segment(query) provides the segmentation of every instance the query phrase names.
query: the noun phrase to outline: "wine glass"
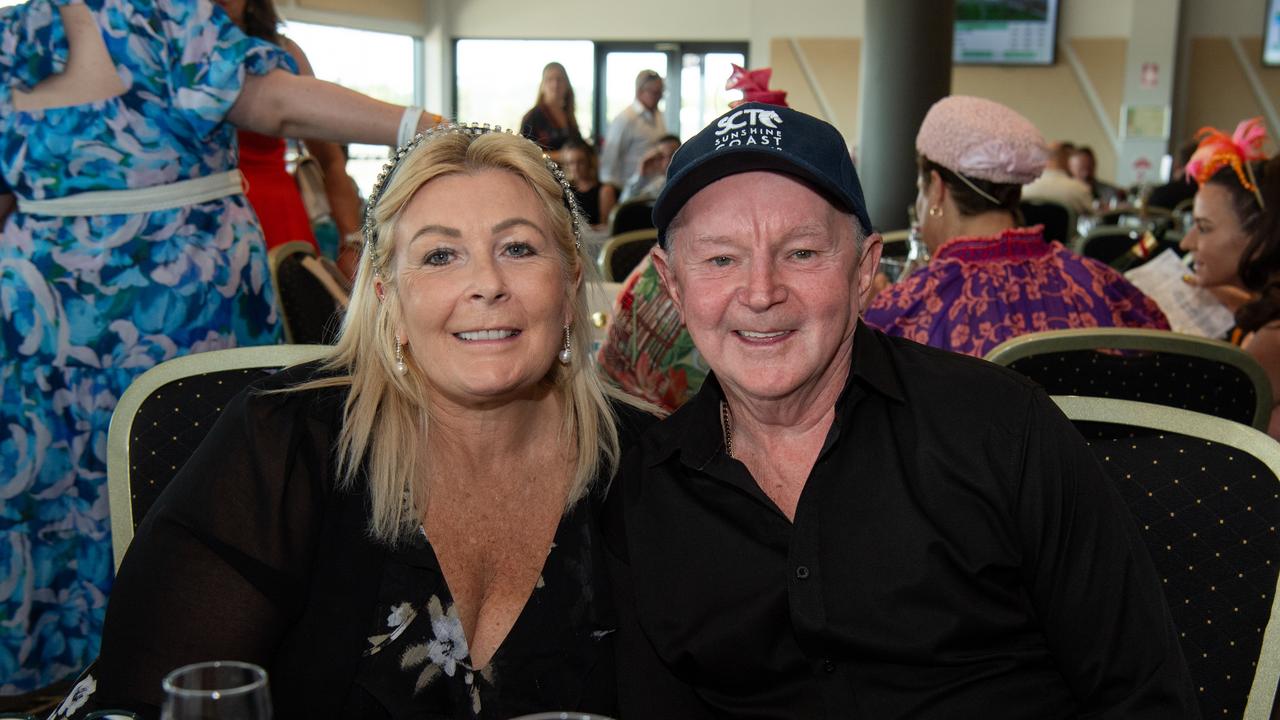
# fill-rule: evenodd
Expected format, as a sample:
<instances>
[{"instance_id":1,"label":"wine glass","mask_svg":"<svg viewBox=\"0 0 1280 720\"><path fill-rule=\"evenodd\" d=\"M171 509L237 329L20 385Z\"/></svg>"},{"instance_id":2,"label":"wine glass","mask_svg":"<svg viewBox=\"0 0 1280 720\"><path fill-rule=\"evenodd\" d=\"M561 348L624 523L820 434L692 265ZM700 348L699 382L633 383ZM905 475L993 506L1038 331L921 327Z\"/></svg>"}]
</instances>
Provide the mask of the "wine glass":
<instances>
[{"instance_id":1,"label":"wine glass","mask_svg":"<svg viewBox=\"0 0 1280 720\"><path fill-rule=\"evenodd\" d=\"M183 666L171 672L164 679L162 685L166 695L160 720L271 720L272 715L266 671L257 665L235 661L212 661Z\"/></svg>"}]
</instances>

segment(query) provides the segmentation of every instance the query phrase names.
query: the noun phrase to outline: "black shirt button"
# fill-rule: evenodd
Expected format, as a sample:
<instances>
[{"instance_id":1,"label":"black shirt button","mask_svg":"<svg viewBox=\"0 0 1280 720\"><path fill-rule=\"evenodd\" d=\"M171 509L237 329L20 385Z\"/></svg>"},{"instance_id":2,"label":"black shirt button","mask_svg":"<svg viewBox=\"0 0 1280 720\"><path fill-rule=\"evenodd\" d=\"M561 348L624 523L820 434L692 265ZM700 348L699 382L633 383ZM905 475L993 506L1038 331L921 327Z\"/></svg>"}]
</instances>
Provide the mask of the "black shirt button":
<instances>
[{"instance_id":1,"label":"black shirt button","mask_svg":"<svg viewBox=\"0 0 1280 720\"><path fill-rule=\"evenodd\" d=\"M834 673L836 669L836 665L832 660L827 660L823 662L823 668L826 673Z\"/></svg>"},{"instance_id":2,"label":"black shirt button","mask_svg":"<svg viewBox=\"0 0 1280 720\"><path fill-rule=\"evenodd\" d=\"M808 578L810 574L810 572L807 566L801 565L796 567L795 573L796 577L801 580L804 580Z\"/></svg>"}]
</instances>

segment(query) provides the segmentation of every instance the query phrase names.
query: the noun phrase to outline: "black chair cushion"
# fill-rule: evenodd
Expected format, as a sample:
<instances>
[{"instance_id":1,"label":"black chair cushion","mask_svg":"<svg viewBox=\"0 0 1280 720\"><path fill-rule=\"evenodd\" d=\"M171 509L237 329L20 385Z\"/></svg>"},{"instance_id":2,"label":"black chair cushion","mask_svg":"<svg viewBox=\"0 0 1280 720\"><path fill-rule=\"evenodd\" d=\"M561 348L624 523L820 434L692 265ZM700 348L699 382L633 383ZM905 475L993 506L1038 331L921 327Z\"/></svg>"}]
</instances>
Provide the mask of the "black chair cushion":
<instances>
[{"instance_id":1,"label":"black chair cushion","mask_svg":"<svg viewBox=\"0 0 1280 720\"><path fill-rule=\"evenodd\" d=\"M1044 225L1044 241L1057 241L1065 244L1072 235L1070 225L1070 212L1063 206L1050 203L1023 202L1020 206L1024 220L1025 226Z\"/></svg>"},{"instance_id":2,"label":"black chair cushion","mask_svg":"<svg viewBox=\"0 0 1280 720\"><path fill-rule=\"evenodd\" d=\"M136 412L129 433L129 452L131 508L135 528L163 490L203 440L226 404L247 385L260 378L275 372L278 368L253 368L220 371L178 379L160 387L145 399Z\"/></svg>"},{"instance_id":3,"label":"black chair cushion","mask_svg":"<svg viewBox=\"0 0 1280 720\"><path fill-rule=\"evenodd\" d=\"M1173 433L1100 423L1076 422L1096 454L1111 473L1136 522L1164 586L1165 593L1198 694L1203 718L1241 717L1252 682L1280 570L1280 541L1275 530L1280 521L1280 481L1265 465L1251 455L1233 447Z\"/></svg>"},{"instance_id":4,"label":"black chair cushion","mask_svg":"<svg viewBox=\"0 0 1280 720\"><path fill-rule=\"evenodd\" d=\"M621 282L636 268L656 244L656 239L650 240L630 242L615 248L609 258L609 270L614 281Z\"/></svg>"},{"instance_id":5,"label":"black chair cushion","mask_svg":"<svg viewBox=\"0 0 1280 720\"><path fill-rule=\"evenodd\" d=\"M1037 355L1013 361L1009 367L1039 383L1052 395L1079 395L1133 400L1181 408L1252 425L1257 401L1254 385L1246 374L1237 367L1194 356L1152 351L1116 351L1075 350Z\"/></svg>"},{"instance_id":6,"label":"black chair cushion","mask_svg":"<svg viewBox=\"0 0 1280 720\"><path fill-rule=\"evenodd\" d=\"M619 206L615 212L610 230L612 236L636 230L645 229L656 227L652 218L653 202L627 202Z\"/></svg>"},{"instance_id":7,"label":"black chair cushion","mask_svg":"<svg viewBox=\"0 0 1280 720\"><path fill-rule=\"evenodd\" d=\"M341 307L325 285L301 263L308 255L304 253L294 253L281 260L276 272L278 295L283 306L284 318L288 324L291 341L298 344L333 344L343 315Z\"/></svg>"}]
</instances>

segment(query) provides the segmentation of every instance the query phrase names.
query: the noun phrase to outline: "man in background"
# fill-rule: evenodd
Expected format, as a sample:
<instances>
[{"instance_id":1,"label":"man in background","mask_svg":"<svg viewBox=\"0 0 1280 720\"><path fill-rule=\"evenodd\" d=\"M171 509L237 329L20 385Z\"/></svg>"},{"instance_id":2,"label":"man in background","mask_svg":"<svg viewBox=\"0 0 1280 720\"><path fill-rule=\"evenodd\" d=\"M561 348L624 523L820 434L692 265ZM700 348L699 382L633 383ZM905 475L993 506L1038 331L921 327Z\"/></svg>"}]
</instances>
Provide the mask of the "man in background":
<instances>
[{"instance_id":1,"label":"man in background","mask_svg":"<svg viewBox=\"0 0 1280 720\"><path fill-rule=\"evenodd\" d=\"M665 185L667 169L673 156L681 144L678 136L669 134L664 136L644 154L635 173L631 176L621 195L621 201L646 198L655 199Z\"/></svg>"},{"instance_id":2,"label":"man in background","mask_svg":"<svg viewBox=\"0 0 1280 720\"><path fill-rule=\"evenodd\" d=\"M662 77L654 70L643 70L637 76L635 84L635 101L614 118L607 132L600 161L600 180L619 188L625 188L628 180L636 173L646 152L667 134L665 120L658 106L665 88Z\"/></svg>"},{"instance_id":3,"label":"man in background","mask_svg":"<svg viewBox=\"0 0 1280 720\"><path fill-rule=\"evenodd\" d=\"M1125 200L1126 194L1123 189L1101 180L1096 177L1096 156L1089 146L1081 146L1072 151L1069 160L1069 170L1072 177L1084 183L1090 187L1092 198L1105 206L1113 206Z\"/></svg>"},{"instance_id":4,"label":"man in background","mask_svg":"<svg viewBox=\"0 0 1280 720\"><path fill-rule=\"evenodd\" d=\"M1044 172L1038 179L1023 187L1022 196L1023 201L1044 201L1057 203L1063 205L1077 215L1088 213L1092 208L1093 196L1089 185L1074 178L1068 173L1069 159L1074 147L1067 143L1052 143Z\"/></svg>"}]
</instances>

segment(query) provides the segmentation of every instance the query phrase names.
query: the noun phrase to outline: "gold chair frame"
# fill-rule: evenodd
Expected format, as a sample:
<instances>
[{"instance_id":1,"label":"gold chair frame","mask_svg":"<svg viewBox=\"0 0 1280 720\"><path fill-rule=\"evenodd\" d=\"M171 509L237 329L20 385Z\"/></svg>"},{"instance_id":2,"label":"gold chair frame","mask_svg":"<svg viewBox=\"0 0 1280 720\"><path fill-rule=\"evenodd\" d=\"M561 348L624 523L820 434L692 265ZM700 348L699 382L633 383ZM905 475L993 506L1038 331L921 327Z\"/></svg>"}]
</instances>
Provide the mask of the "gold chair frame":
<instances>
[{"instance_id":1,"label":"gold chair frame","mask_svg":"<svg viewBox=\"0 0 1280 720\"><path fill-rule=\"evenodd\" d=\"M650 197L633 197L621 202L616 203L610 212L606 220L605 225L612 235L616 218L622 210L637 206L642 206L646 205L651 206L656 202L656 198ZM631 231L625 231L622 233L616 233L620 235Z\"/></svg>"},{"instance_id":2,"label":"gold chair frame","mask_svg":"<svg viewBox=\"0 0 1280 720\"><path fill-rule=\"evenodd\" d=\"M1121 399L1077 396L1052 396L1053 400L1069 419L1076 421L1113 423L1134 426L1193 437L1236 448L1254 457L1268 467L1275 476L1280 477L1280 444L1264 432L1229 420L1178 408ZM1280 581L1273 592L1271 610L1242 720L1267 720L1271 717L1280 676Z\"/></svg>"},{"instance_id":3,"label":"gold chair frame","mask_svg":"<svg viewBox=\"0 0 1280 720\"><path fill-rule=\"evenodd\" d=\"M656 228L649 228L630 231L612 236L606 240L601 249L597 262L597 266L604 281L609 282L622 282L625 278L613 278L610 268L613 254L620 247L634 243L641 242L657 243L658 232Z\"/></svg>"},{"instance_id":4,"label":"gold chair frame","mask_svg":"<svg viewBox=\"0 0 1280 720\"><path fill-rule=\"evenodd\" d=\"M157 389L177 380L213 372L242 369L286 367L315 360L332 351L332 347L319 345L272 345L218 350L181 356L161 363L135 378L118 401L109 425L107 447L108 492L114 564L117 570L133 535L134 521L131 494L130 446L133 422L139 408Z\"/></svg>"},{"instance_id":5,"label":"gold chair frame","mask_svg":"<svg viewBox=\"0 0 1280 720\"><path fill-rule=\"evenodd\" d=\"M277 310L280 314L286 343L294 343L288 315L281 295L280 284L278 280L278 269L286 258L299 253L313 257L317 254L315 248L307 242L294 240L281 244L269 250L268 255L269 270L276 301Z\"/></svg>"},{"instance_id":6,"label":"gold chair frame","mask_svg":"<svg viewBox=\"0 0 1280 720\"><path fill-rule=\"evenodd\" d=\"M1263 431L1267 429L1271 414L1272 388L1265 370L1254 358L1238 347L1223 341L1167 331L1141 328L1078 328L1031 333L1009 339L989 351L984 359L1006 367L1018 360L1038 355L1071 351L1108 349L1157 351L1192 356L1236 367L1249 377L1257 396L1252 426Z\"/></svg>"}]
</instances>

